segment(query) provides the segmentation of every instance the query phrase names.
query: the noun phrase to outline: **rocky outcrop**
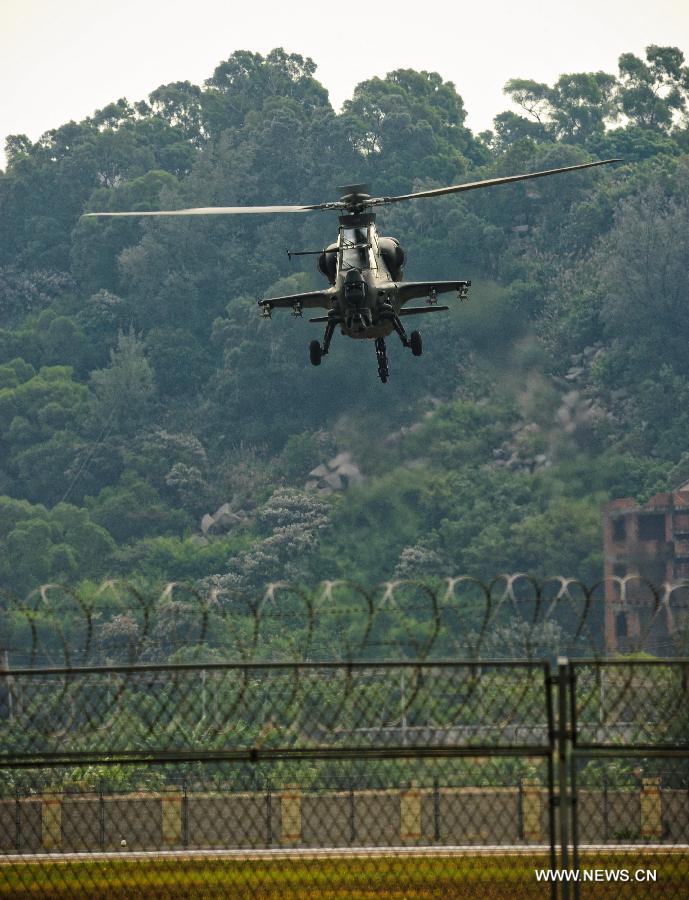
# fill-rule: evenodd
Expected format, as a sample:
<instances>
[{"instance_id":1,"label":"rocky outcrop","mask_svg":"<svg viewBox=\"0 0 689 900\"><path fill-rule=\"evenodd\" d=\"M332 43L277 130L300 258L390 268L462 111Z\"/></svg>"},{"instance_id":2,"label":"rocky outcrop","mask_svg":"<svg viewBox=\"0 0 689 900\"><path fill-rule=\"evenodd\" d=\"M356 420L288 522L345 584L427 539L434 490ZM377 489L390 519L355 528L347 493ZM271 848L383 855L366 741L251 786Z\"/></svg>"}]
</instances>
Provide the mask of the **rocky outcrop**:
<instances>
[{"instance_id":1,"label":"rocky outcrop","mask_svg":"<svg viewBox=\"0 0 689 900\"><path fill-rule=\"evenodd\" d=\"M237 511L233 511L229 503L224 503L218 508L214 514L205 514L201 520L200 527L202 535L226 533L249 522L249 515L245 510L241 509Z\"/></svg>"},{"instance_id":2,"label":"rocky outcrop","mask_svg":"<svg viewBox=\"0 0 689 900\"><path fill-rule=\"evenodd\" d=\"M605 352L604 344L601 341L584 348L583 353L573 354L570 357L570 366L566 373L560 377L555 377L555 383L566 389L571 388L572 385L584 383L588 380L588 370Z\"/></svg>"},{"instance_id":3,"label":"rocky outcrop","mask_svg":"<svg viewBox=\"0 0 689 900\"><path fill-rule=\"evenodd\" d=\"M605 353L604 343L598 342L584 348L583 352L571 355L569 359L570 366L564 374L552 376L552 382L559 394L558 403L554 410L552 424L520 421L513 426L511 438L493 450L490 465L496 468L505 468L516 473L533 473L551 467L553 454L557 455L557 435L575 435L611 422L613 415L596 396L591 384L590 369ZM613 398L623 401L626 394L625 390L613 393Z\"/></svg>"},{"instance_id":4,"label":"rocky outcrop","mask_svg":"<svg viewBox=\"0 0 689 900\"><path fill-rule=\"evenodd\" d=\"M365 480L358 466L352 461L351 454L347 452L342 452L327 462L319 465L309 473L305 486L306 490L315 490L324 495L337 491L341 491L353 485L360 484Z\"/></svg>"}]
</instances>

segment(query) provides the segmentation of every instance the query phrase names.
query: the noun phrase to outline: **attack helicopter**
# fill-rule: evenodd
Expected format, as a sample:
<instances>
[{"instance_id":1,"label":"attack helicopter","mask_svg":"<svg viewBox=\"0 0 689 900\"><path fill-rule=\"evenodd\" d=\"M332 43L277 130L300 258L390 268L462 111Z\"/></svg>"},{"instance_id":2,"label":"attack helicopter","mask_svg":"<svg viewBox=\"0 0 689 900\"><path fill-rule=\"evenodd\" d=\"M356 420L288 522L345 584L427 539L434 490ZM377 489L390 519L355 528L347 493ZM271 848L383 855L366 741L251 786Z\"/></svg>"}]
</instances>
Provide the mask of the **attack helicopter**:
<instances>
[{"instance_id":1,"label":"attack helicopter","mask_svg":"<svg viewBox=\"0 0 689 900\"><path fill-rule=\"evenodd\" d=\"M523 181L620 162L620 159L608 159L547 170L454 185L394 196L371 197L365 184L355 184L341 187L342 194L338 200L310 205L231 207L207 207L173 210L134 212L90 212L86 216L175 216L302 213L333 210L339 213L338 239L322 250L287 251L289 256L316 255L318 268L330 285L322 290L257 300L262 316L269 319L274 309L290 309L294 317L302 317L304 310L323 309L325 314L310 318L308 322L325 324L324 341L312 340L309 349L311 363L318 367L329 351L332 338L338 326L342 335L357 339L374 339L380 380L385 384L390 376L385 338L395 332L405 348L409 348L414 356L421 356L423 347L420 331L414 330L408 335L402 320L409 316L447 311L451 307L438 304L438 295L455 292L460 300L467 300L471 281L461 280L410 282L402 280L406 255L397 238L378 235L375 208L402 201L433 197ZM411 300L426 300L423 305L406 306Z\"/></svg>"}]
</instances>

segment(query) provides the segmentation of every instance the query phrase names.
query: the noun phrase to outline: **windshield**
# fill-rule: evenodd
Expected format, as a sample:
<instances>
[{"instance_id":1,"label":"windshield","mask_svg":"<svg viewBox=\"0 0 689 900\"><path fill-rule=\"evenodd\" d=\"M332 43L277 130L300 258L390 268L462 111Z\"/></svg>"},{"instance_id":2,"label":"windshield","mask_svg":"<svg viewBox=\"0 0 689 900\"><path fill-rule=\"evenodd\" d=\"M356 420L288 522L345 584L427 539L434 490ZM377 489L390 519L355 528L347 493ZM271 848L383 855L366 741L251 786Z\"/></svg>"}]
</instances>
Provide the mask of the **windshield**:
<instances>
[{"instance_id":1,"label":"windshield","mask_svg":"<svg viewBox=\"0 0 689 900\"><path fill-rule=\"evenodd\" d=\"M353 228L343 228L341 240L342 256L342 260L341 264L343 269L355 268L360 269L364 269L370 266L368 229L365 227L355 227Z\"/></svg>"}]
</instances>

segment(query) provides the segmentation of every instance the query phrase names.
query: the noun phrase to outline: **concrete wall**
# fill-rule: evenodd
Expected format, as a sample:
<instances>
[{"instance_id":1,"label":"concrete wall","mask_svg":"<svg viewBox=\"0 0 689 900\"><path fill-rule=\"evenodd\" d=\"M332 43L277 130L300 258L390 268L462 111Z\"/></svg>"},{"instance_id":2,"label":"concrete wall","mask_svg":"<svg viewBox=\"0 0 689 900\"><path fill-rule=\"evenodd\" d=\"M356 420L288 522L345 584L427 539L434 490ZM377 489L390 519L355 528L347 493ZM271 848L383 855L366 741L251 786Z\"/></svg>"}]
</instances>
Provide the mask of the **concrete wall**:
<instances>
[{"instance_id":1,"label":"concrete wall","mask_svg":"<svg viewBox=\"0 0 689 900\"><path fill-rule=\"evenodd\" d=\"M94 850L119 848L123 839L128 849L195 847L365 846L544 843L548 841L548 791L528 782L521 788L463 788L370 790L301 794L297 788L273 793L215 793L145 792L111 796L60 794L0 800L0 852ZM582 844L636 840L674 843L689 842L689 792L672 790L660 791L656 782L646 778L642 792L608 791L606 805L602 791L579 791L579 831Z\"/></svg>"},{"instance_id":2,"label":"concrete wall","mask_svg":"<svg viewBox=\"0 0 689 900\"><path fill-rule=\"evenodd\" d=\"M187 801L188 845L202 844L207 847L244 847L265 846L269 844L269 828L274 834L279 833L280 814L278 797L261 794L190 794Z\"/></svg>"}]
</instances>

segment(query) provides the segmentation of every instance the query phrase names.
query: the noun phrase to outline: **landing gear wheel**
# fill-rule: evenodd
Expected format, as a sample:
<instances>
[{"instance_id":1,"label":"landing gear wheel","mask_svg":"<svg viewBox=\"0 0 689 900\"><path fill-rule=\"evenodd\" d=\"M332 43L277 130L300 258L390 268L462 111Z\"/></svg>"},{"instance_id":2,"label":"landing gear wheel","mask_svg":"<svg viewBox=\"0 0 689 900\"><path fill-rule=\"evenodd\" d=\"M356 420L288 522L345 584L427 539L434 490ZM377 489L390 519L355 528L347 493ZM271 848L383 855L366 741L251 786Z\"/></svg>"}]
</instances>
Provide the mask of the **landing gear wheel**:
<instances>
[{"instance_id":1,"label":"landing gear wheel","mask_svg":"<svg viewBox=\"0 0 689 900\"><path fill-rule=\"evenodd\" d=\"M375 344L378 366L378 372L381 382L384 383L388 382L389 371L386 348L385 342L383 338L377 338Z\"/></svg>"},{"instance_id":2,"label":"landing gear wheel","mask_svg":"<svg viewBox=\"0 0 689 900\"><path fill-rule=\"evenodd\" d=\"M410 345L413 355L418 357L422 355L422 339L420 333L417 331L413 331L410 336Z\"/></svg>"},{"instance_id":3,"label":"landing gear wheel","mask_svg":"<svg viewBox=\"0 0 689 900\"><path fill-rule=\"evenodd\" d=\"M318 340L314 340L310 342L309 349L310 359L312 366L319 366L321 363L322 355L322 351L321 346Z\"/></svg>"}]
</instances>

